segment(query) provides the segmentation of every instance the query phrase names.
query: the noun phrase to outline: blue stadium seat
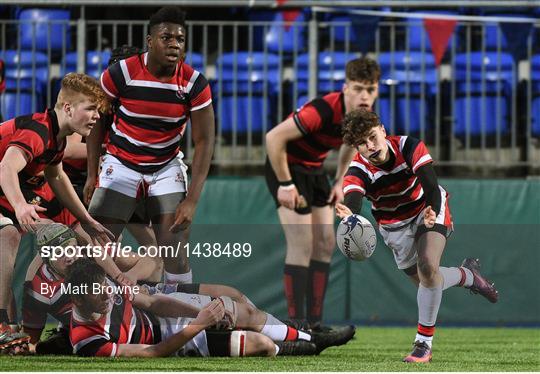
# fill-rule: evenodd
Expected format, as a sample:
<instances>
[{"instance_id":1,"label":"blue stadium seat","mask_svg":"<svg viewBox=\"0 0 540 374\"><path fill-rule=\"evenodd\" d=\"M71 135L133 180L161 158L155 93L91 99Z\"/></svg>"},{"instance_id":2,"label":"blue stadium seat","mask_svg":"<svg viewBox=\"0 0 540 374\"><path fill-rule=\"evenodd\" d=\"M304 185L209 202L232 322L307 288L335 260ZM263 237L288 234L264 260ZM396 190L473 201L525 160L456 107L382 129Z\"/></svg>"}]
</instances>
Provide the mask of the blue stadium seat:
<instances>
[{"instance_id":1,"label":"blue stadium seat","mask_svg":"<svg viewBox=\"0 0 540 374\"><path fill-rule=\"evenodd\" d=\"M203 55L199 53L195 52L188 52L186 55L185 62L191 66L196 70L204 74L205 70L204 61Z\"/></svg>"},{"instance_id":2,"label":"blue stadium seat","mask_svg":"<svg viewBox=\"0 0 540 374\"><path fill-rule=\"evenodd\" d=\"M106 68L111 55L111 51L105 50L107 51L88 51L86 55L86 64L85 73L99 80L99 78L103 70ZM65 70L62 71L62 76L70 72L77 72L77 52L72 52L67 54L66 55L64 60L65 64Z\"/></svg>"},{"instance_id":3,"label":"blue stadium seat","mask_svg":"<svg viewBox=\"0 0 540 374\"><path fill-rule=\"evenodd\" d=\"M540 137L540 54L533 56L531 60L531 71L532 93L531 112L532 130L532 134L537 137Z\"/></svg>"},{"instance_id":4,"label":"blue stadium seat","mask_svg":"<svg viewBox=\"0 0 540 374\"><path fill-rule=\"evenodd\" d=\"M34 53L22 51L7 50L0 52L0 57L5 61L5 68L6 90L2 96L2 113L5 119L42 110L44 105L44 100L49 74L49 65L47 55L38 52Z\"/></svg>"},{"instance_id":5,"label":"blue stadium seat","mask_svg":"<svg viewBox=\"0 0 540 374\"><path fill-rule=\"evenodd\" d=\"M381 120L390 132L393 128L396 134L410 134L414 136L419 136L422 130L431 131L433 127L434 98L438 90L437 71L432 53L396 51L392 53L380 53L378 59L381 69L381 82L378 103ZM391 99L395 100L392 112Z\"/></svg>"},{"instance_id":6,"label":"blue stadium seat","mask_svg":"<svg viewBox=\"0 0 540 374\"><path fill-rule=\"evenodd\" d=\"M504 134L508 132L510 127L509 115L511 106L512 94L512 85L514 84L516 75L514 63L511 55L504 53L499 54L495 52L473 52L469 54L458 54L455 59L456 99L454 109L454 134L460 138L468 134L472 136L479 136L483 133L489 136L498 133ZM467 74L468 67L471 71Z\"/></svg>"},{"instance_id":7,"label":"blue stadium seat","mask_svg":"<svg viewBox=\"0 0 540 374\"><path fill-rule=\"evenodd\" d=\"M216 66L218 77L221 77L214 88L215 101L222 100L214 104L220 115L219 122L223 133L237 132L235 133L260 132L264 129L262 124L266 123L266 128L270 128L275 122L275 100L281 84L279 72L280 59L277 55L260 53L237 52L224 54L217 59ZM222 97L217 96L221 90Z\"/></svg>"},{"instance_id":8,"label":"blue stadium seat","mask_svg":"<svg viewBox=\"0 0 540 374\"><path fill-rule=\"evenodd\" d=\"M352 52L320 52L318 56L318 75L317 96L324 95L331 92L341 90L345 81L345 68L348 61L360 56ZM311 74L309 68L309 54L305 53L298 56L296 70L296 75L298 95L297 106L303 105L308 100L309 80Z\"/></svg>"},{"instance_id":9,"label":"blue stadium seat","mask_svg":"<svg viewBox=\"0 0 540 374\"><path fill-rule=\"evenodd\" d=\"M282 12L276 12L272 21L272 24L265 36L265 40L266 46L269 52L278 54L281 50L286 55L290 55L296 51L302 51L306 49L307 45L306 41L307 33L307 24L309 13L309 8L300 12L294 22L300 24L296 25L283 25L284 20Z\"/></svg>"},{"instance_id":10,"label":"blue stadium seat","mask_svg":"<svg viewBox=\"0 0 540 374\"><path fill-rule=\"evenodd\" d=\"M70 28L69 26L70 14L69 10L59 9L48 9L32 8L21 10L19 14L19 20L23 21L20 30L20 36L21 48L27 50L35 49L41 51L46 51L50 47L53 52L62 50L65 42L65 50L69 50L70 46Z\"/></svg>"}]
</instances>

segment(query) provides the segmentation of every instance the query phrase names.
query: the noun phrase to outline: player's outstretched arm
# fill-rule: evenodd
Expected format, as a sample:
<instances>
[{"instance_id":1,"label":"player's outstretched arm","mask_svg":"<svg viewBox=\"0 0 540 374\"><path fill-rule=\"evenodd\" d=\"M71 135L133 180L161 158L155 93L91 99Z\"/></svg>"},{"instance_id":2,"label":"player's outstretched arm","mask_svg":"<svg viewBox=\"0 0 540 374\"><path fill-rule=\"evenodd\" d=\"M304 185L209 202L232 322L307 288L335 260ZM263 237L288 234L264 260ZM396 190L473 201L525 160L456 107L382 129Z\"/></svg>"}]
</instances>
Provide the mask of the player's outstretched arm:
<instances>
[{"instance_id":1,"label":"player's outstretched arm","mask_svg":"<svg viewBox=\"0 0 540 374\"><path fill-rule=\"evenodd\" d=\"M49 165L45 170L45 176L51 187L54 193L59 200L81 223L84 229L90 236L96 245L104 246L114 238L113 234L94 219L90 215L78 197L67 175L62 169L61 163L54 165Z\"/></svg>"},{"instance_id":2,"label":"player's outstretched arm","mask_svg":"<svg viewBox=\"0 0 540 374\"><path fill-rule=\"evenodd\" d=\"M215 122L213 108L211 104L201 109L191 112L191 121L192 139L194 143L194 150L193 159L191 167L191 181L186 198L177 206L175 217L175 221L170 230L174 232L185 229L191 224L195 211L196 206L208 174L213 153L215 141Z\"/></svg>"},{"instance_id":3,"label":"player's outstretched arm","mask_svg":"<svg viewBox=\"0 0 540 374\"><path fill-rule=\"evenodd\" d=\"M335 176L335 180L329 195L328 202L332 204L340 203L344 200L343 187L343 180L344 176L347 171L350 164L357 150L343 143L339 150L338 161L338 165Z\"/></svg>"},{"instance_id":4,"label":"player's outstretched arm","mask_svg":"<svg viewBox=\"0 0 540 374\"><path fill-rule=\"evenodd\" d=\"M39 219L38 212L47 211L42 207L27 203L21 191L19 182L18 174L27 164L27 160L22 150L14 146L10 146L6 151L0 163L0 187L14 210L18 222L24 231L33 231L35 221Z\"/></svg>"},{"instance_id":5,"label":"player's outstretched arm","mask_svg":"<svg viewBox=\"0 0 540 374\"><path fill-rule=\"evenodd\" d=\"M199 333L206 328L214 325L222 319L224 314L224 308L222 302L218 299L216 299L200 310L196 318L190 324L180 331L159 343L155 345L144 345L122 344L118 346L117 356L130 357L166 357L171 355L178 350Z\"/></svg>"},{"instance_id":6,"label":"player's outstretched arm","mask_svg":"<svg viewBox=\"0 0 540 374\"><path fill-rule=\"evenodd\" d=\"M138 293L134 295L133 305L139 308L143 309L163 318L173 317L172 318L184 317L195 318L200 311L200 309L177 299L166 295L147 295L143 293Z\"/></svg>"},{"instance_id":7,"label":"player's outstretched arm","mask_svg":"<svg viewBox=\"0 0 540 374\"><path fill-rule=\"evenodd\" d=\"M99 163L102 152L102 145L104 141L106 132L105 125L103 124L104 116L100 116L99 123L95 126L93 128L90 134L86 139L87 177L83 191L83 198L85 204L89 205L91 199L95 188L99 170Z\"/></svg>"}]
</instances>

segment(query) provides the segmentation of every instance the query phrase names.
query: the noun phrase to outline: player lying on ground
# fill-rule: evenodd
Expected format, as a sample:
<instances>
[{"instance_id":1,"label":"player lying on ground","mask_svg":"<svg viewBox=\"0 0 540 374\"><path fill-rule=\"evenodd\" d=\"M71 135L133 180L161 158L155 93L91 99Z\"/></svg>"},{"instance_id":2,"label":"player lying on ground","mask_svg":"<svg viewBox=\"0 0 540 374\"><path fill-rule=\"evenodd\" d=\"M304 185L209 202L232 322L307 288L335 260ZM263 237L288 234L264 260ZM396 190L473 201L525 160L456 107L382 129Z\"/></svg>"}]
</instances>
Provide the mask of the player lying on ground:
<instances>
[{"instance_id":1,"label":"player lying on ground","mask_svg":"<svg viewBox=\"0 0 540 374\"><path fill-rule=\"evenodd\" d=\"M356 110L346 115L343 124L344 143L356 148L358 152L345 175L343 187L345 195L345 204L336 204L337 215L342 219L353 213L360 214L363 196L372 202L372 213L378 224L380 233L388 247L392 249L397 266L407 274L418 287L417 301L419 314L417 333L412 353L403 359L407 362L430 362L432 355L431 346L443 290L453 286L463 286L495 303L498 299L498 292L492 284L480 275L478 260L465 259L460 267L440 267L440 261L447 239L454 230L448 202L449 194L438 183L430 154L422 141L406 136L387 136L383 125L375 113L364 110Z\"/></svg>"},{"instance_id":2,"label":"player lying on ground","mask_svg":"<svg viewBox=\"0 0 540 374\"><path fill-rule=\"evenodd\" d=\"M70 268L67 283L72 291L73 310L71 319L70 338L76 353L85 356L165 357L173 355L192 356L271 356L278 354L318 354L328 346L343 344L353 336L330 337L323 335L314 336L286 325L271 315L261 311L247 303L238 303L227 297L212 298L205 295L177 293L166 295L147 295L134 288L127 292L118 288L95 262L89 259L79 259ZM223 332L216 325L227 328Z\"/></svg>"},{"instance_id":3,"label":"player lying on ground","mask_svg":"<svg viewBox=\"0 0 540 374\"><path fill-rule=\"evenodd\" d=\"M42 246L54 247L58 249L75 248L79 243L75 232L68 227L58 223L40 225L36 232L38 252L28 269L25 281L23 299L23 330L31 336L29 351L44 354L72 354L72 349L67 334L71 313L72 304L69 295L63 292L62 286L68 267L76 260L74 256L63 255L56 258L40 255ZM113 269L108 274L120 284L135 285L138 280L157 281L156 274L161 275L158 271L159 267L155 259L148 257L141 257L134 253L132 256L117 256L113 259L108 256L103 262L100 258L98 263L104 270ZM58 320L65 331L60 331L60 338L53 334L53 338L40 343L36 346L45 326L48 314Z\"/></svg>"},{"instance_id":4,"label":"player lying on ground","mask_svg":"<svg viewBox=\"0 0 540 374\"><path fill-rule=\"evenodd\" d=\"M61 162L66 143L65 138L74 132L87 136L99 117L99 109L106 106L108 102L97 81L83 74L70 73L64 77L55 107L44 112L15 118L3 123L0 127L0 199L8 202L14 214L17 222L0 214L0 244L2 244L2 261L0 261L0 349L17 341L11 336L12 332L8 325L7 307L11 298L10 291L14 264L20 238L20 234L13 224L19 224L23 231L33 231L36 221L45 209L26 201L21 189L21 184L31 180L41 172L45 171L45 178L60 201L81 223L85 230L96 244L105 245L109 240L110 232L90 216L78 198L68 178L62 169Z\"/></svg>"}]
</instances>

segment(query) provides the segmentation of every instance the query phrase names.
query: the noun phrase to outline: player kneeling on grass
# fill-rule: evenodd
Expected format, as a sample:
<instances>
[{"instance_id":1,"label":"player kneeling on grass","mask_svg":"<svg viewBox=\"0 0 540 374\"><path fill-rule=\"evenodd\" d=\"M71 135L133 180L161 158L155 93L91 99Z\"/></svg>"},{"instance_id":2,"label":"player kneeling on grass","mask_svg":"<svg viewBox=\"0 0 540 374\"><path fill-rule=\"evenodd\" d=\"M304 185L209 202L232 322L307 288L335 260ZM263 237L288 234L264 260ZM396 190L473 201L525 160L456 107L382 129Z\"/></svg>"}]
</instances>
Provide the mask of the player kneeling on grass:
<instances>
[{"instance_id":1,"label":"player kneeling on grass","mask_svg":"<svg viewBox=\"0 0 540 374\"><path fill-rule=\"evenodd\" d=\"M460 267L440 267L440 261L447 239L454 229L448 203L449 195L439 183L432 165L432 158L423 142L408 136L388 136L377 115L364 110L355 110L345 116L343 125L344 143L356 148L358 152L344 177L345 204L336 204L337 215L342 219L353 213L360 214L363 196L372 202L372 213L378 224L380 232L387 246L392 249L398 268L403 270L418 287L417 297L419 314L418 329L412 353L404 358L404 362L430 362L432 355L431 348L435 325L443 290L453 286L462 286L482 295L494 304L498 299L498 292L492 284L479 274L479 260L465 259Z\"/></svg>"},{"instance_id":2,"label":"player kneeling on grass","mask_svg":"<svg viewBox=\"0 0 540 374\"><path fill-rule=\"evenodd\" d=\"M271 315L261 311L247 303L238 303L227 297L212 298L206 295L178 293L155 295L147 295L134 286L131 290L123 289L107 278L102 268L90 259L79 259L70 268L66 284L70 287L73 306L70 329L70 338L76 353L83 356L165 357L173 355L186 356L249 356L306 355L317 354L329 346L343 344L353 336L348 336L341 340L319 336L314 336L286 325Z\"/></svg>"}]
</instances>

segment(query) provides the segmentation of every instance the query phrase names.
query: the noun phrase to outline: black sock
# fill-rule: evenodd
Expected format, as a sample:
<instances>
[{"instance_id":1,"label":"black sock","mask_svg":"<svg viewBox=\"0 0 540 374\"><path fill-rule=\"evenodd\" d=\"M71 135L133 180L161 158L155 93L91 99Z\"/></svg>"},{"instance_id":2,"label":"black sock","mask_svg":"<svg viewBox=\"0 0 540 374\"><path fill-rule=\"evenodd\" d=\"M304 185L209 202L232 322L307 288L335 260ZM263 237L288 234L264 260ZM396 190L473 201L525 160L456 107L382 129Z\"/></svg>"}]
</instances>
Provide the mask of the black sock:
<instances>
[{"instance_id":1,"label":"black sock","mask_svg":"<svg viewBox=\"0 0 540 374\"><path fill-rule=\"evenodd\" d=\"M288 311L289 318L296 319L305 319L306 317L304 306L305 300L308 276L308 268L301 266L285 264L284 273L284 279L285 293L287 301Z\"/></svg>"},{"instance_id":2,"label":"black sock","mask_svg":"<svg viewBox=\"0 0 540 374\"><path fill-rule=\"evenodd\" d=\"M316 324L321 322L324 303L325 292L326 292L328 280L330 265L329 263L311 260L309 269L306 304L307 308L307 317L310 324Z\"/></svg>"}]
</instances>

